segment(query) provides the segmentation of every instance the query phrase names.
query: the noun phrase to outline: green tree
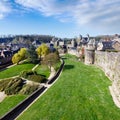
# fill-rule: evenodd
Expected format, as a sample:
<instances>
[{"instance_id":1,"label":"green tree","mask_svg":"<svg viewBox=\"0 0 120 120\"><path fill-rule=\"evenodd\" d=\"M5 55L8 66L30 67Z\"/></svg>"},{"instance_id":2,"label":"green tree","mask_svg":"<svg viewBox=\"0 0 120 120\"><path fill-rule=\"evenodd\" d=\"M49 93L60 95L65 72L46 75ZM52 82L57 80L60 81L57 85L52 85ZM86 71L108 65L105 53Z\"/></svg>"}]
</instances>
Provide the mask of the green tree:
<instances>
[{"instance_id":1,"label":"green tree","mask_svg":"<svg viewBox=\"0 0 120 120\"><path fill-rule=\"evenodd\" d=\"M38 55L41 61L41 56L46 56L49 52L49 47L45 44L43 44L39 46L36 50Z\"/></svg>"},{"instance_id":2,"label":"green tree","mask_svg":"<svg viewBox=\"0 0 120 120\"><path fill-rule=\"evenodd\" d=\"M46 44L42 44L42 55L45 56L49 53L49 48Z\"/></svg>"},{"instance_id":3,"label":"green tree","mask_svg":"<svg viewBox=\"0 0 120 120\"><path fill-rule=\"evenodd\" d=\"M21 58L20 54L16 53L15 55L14 53L14 57L13 55L12 60L13 64L17 63L18 65L21 60Z\"/></svg>"},{"instance_id":4,"label":"green tree","mask_svg":"<svg viewBox=\"0 0 120 120\"><path fill-rule=\"evenodd\" d=\"M40 46L36 49L39 59L40 58L41 61L42 51L42 47Z\"/></svg>"},{"instance_id":5,"label":"green tree","mask_svg":"<svg viewBox=\"0 0 120 120\"><path fill-rule=\"evenodd\" d=\"M21 57L21 59L25 59L27 50L25 49L27 48L21 48L19 52L18 50L18 53Z\"/></svg>"},{"instance_id":6,"label":"green tree","mask_svg":"<svg viewBox=\"0 0 120 120\"><path fill-rule=\"evenodd\" d=\"M29 49L27 51L27 57L29 61L33 63L37 63L38 61L38 57L36 51L35 52L35 48L32 44Z\"/></svg>"},{"instance_id":7,"label":"green tree","mask_svg":"<svg viewBox=\"0 0 120 120\"><path fill-rule=\"evenodd\" d=\"M26 50L27 52L26 48L21 48L19 52L18 50L18 53L14 54L12 58L12 60L13 64L17 63L18 65L20 61L25 59L26 55Z\"/></svg>"},{"instance_id":8,"label":"green tree","mask_svg":"<svg viewBox=\"0 0 120 120\"><path fill-rule=\"evenodd\" d=\"M55 53L50 53L44 57L43 62L41 63L48 65L50 68L51 71L51 66L53 66L60 61L60 58L58 54L56 53L58 52L53 52Z\"/></svg>"}]
</instances>

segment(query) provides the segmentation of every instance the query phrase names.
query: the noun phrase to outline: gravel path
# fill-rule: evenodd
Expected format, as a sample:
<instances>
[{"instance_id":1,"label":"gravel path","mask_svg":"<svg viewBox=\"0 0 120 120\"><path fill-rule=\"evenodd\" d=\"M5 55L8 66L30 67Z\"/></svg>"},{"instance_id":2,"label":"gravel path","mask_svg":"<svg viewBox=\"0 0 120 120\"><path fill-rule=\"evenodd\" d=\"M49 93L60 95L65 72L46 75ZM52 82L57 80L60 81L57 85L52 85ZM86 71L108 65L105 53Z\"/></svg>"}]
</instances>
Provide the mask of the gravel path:
<instances>
[{"instance_id":1,"label":"gravel path","mask_svg":"<svg viewBox=\"0 0 120 120\"><path fill-rule=\"evenodd\" d=\"M0 92L0 102L2 102L7 95L3 92Z\"/></svg>"},{"instance_id":2,"label":"gravel path","mask_svg":"<svg viewBox=\"0 0 120 120\"><path fill-rule=\"evenodd\" d=\"M48 78L49 81L52 77L53 79L53 75L54 76L56 72L52 66L51 68L51 72L49 77Z\"/></svg>"},{"instance_id":3,"label":"gravel path","mask_svg":"<svg viewBox=\"0 0 120 120\"><path fill-rule=\"evenodd\" d=\"M32 72L33 71L40 65L38 63L36 66L32 68Z\"/></svg>"},{"instance_id":4,"label":"gravel path","mask_svg":"<svg viewBox=\"0 0 120 120\"><path fill-rule=\"evenodd\" d=\"M16 118L20 118L18 117L22 114L33 104L47 91L54 83L55 85L55 83L58 79L62 72L63 68L62 69L60 73L56 79L52 84L40 83L42 84L39 84L43 86L47 88L33 101L28 107L25 107L27 108L23 110L15 119L16 120L18 119ZM51 69L51 73L48 79L50 80L53 76L54 78L54 76L56 72L52 66Z\"/></svg>"},{"instance_id":5,"label":"gravel path","mask_svg":"<svg viewBox=\"0 0 120 120\"><path fill-rule=\"evenodd\" d=\"M117 98L117 97L114 92L111 85L110 87L109 85L109 89L114 102L117 107L120 108L120 102Z\"/></svg>"}]
</instances>

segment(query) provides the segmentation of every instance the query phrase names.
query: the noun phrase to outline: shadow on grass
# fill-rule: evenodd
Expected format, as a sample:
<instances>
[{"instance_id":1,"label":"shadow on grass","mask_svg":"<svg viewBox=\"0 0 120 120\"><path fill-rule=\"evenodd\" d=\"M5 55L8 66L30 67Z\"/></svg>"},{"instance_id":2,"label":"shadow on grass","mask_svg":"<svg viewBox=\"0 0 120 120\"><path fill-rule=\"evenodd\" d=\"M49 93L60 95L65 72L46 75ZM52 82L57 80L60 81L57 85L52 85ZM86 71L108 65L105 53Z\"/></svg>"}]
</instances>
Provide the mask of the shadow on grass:
<instances>
[{"instance_id":1,"label":"shadow on grass","mask_svg":"<svg viewBox=\"0 0 120 120\"><path fill-rule=\"evenodd\" d=\"M74 68L74 65L65 65L64 68L64 70L69 70Z\"/></svg>"},{"instance_id":2,"label":"shadow on grass","mask_svg":"<svg viewBox=\"0 0 120 120\"><path fill-rule=\"evenodd\" d=\"M63 60L68 59L66 57L62 57Z\"/></svg>"},{"instance_id":3,"label":"shadow on grass","mask_svg":"<svg viewBox=\"0 0 120 120\"><path fill-rule=\"evenodd\" d=\"M46 77L46 75L41 74L37 74L44 77Z\"/></svg>"}]
</instances>

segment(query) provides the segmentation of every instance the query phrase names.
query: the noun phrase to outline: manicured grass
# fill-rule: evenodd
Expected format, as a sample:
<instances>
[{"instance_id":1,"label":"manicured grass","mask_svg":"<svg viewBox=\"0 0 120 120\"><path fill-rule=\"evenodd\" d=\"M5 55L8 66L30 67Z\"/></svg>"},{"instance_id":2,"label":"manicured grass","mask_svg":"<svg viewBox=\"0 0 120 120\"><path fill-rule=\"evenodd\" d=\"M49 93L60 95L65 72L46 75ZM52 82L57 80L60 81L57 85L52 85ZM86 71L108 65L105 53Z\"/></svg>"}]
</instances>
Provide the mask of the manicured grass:
<instances>
[{"instance_id":1,"label":"manicured grass","mask_svg":"<svg viewBox=\"0 0 120 120\"><path fill-rule=\"evenodd\" d=\"M0 72L0 79L7 78L19 75L21 71L25 70L29 70L30 68L30 70L36 65L27 63L26 64L22 64L14 66L10 68Z\"/></svg>"},{"instance_id":2,"label":"manicured grass","mask_svg":"<svg viewBox=\"0 0 120 120\"><path fill-rule=\"evenodd\" d=\"M16 120L119 120L120 118L120 109L117 108L114 104L111 97L108 86L112 85L111 84L110 80L104 75L103 71L102 71L96 67L92 66L87 66L82 63L78 62L75 58L70 56L71 55L67 55L65 61L66 63L63 72L57 82L41 97L26 111Z\"/></svg>"},{"instance_id":3,"label":"manicured grass","mask_svg":"<svg viewBox=\"0 0 120 120\"><path fill-rule=\"evenodd\" d=\"M13 95L11 96L7 96L0 104L0 117L1 117L7 112L14 107L28 96L22 95Z\"/></svg>"},{"instance_id":4,"label":"manicured grass","mask_svg":"<svg viewBox=\"0 0 120 120\"><path fill-rule=\"evenodd\" d=\"M40 65L34 70L38 73L36 74L44 75L47 79L49 77L50 73L50 68L49 70L48 66L44 65Z\"/></svg>"},{"instance_id":5,"label":"manicured grass","mask_svg":"<svg viewBox=\"0 0 120 120\"><path fill-rule=\"evenodd\" d=\"M55 71L59 70L61 63L62 62L59 62L57 63L53 66L55 70Z\"/></svg>"}]
</instances>

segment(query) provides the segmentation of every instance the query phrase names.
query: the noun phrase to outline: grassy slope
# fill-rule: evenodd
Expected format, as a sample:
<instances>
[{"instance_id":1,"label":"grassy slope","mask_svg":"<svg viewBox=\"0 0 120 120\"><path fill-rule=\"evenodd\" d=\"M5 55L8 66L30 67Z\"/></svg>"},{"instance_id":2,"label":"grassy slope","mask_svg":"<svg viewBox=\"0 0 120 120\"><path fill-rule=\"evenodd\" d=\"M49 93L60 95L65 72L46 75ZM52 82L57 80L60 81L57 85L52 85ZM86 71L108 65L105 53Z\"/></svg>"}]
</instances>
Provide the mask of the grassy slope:
<instances>
[{"instance_id":1,"label":"grassy slope","mask_svg":"<svg viewBox=\"0 0 120 120\"><path fill-rule=\"evenodd\" d=\"M0 72L0 79L11 77L19 75L20 72L24 70L28 70L33 68L35 65L33 64L19 64L21 65L17 65L15 66Z\"/></svg>"},{"instance_id":2,"label":"grassy slope","mask_svg":"<svg viewBox=\"0 0 120 120\"><path fill-rule=\"evenodd\" d=\"M48 78L50 74L50 68L49 70L48 66L43 65L39 65L35 70L37 73L43 75L47 77L45 78Z\"/></svg>"},{"instance_id":3,"label":"grassy slope","mask_svg":"<svg viewBox=\"0 0 120 120\"><path fill-rule=\"evenodd\" d=\"M9 96L4 99L6 100L3 100L0 104L0 116L2 116L3 115L19 103L24 99L27 97L24 95L12 95L14 96ZM20 72L24 70L29 70L30 68L30 70L36 65L32 64L30 64L26 63L28 64L23 64L17 65L8 69L4 70L5 71L0 72L0 79L5 78L12 77L18 75L19 75Z\"/></svg>"},{"instance_id":4,"label":"grassy slope","mask_svg":"<svg viewBox=\"0 0 120 120\"><path fill-rule=\"evenodd\" d=\"M27 97L24 95L12 95L14 96L9 96L4 99L0 104L0 116L4 115L4 114L14 107L24 99Z\"/></svg>"},{"instance_id":5,"label":"grassy slope","mask_svg":"<svg viewBox=\"0 0 120 120\"><path fill-rule=\"evenodd\" d=\"M66 61L66 62L63 73L61 75L58 81L40 98L26 111L24 113L22 116L20 116L18 120L119 120L120 118L120 109L117 108L114 104L111 97L108 87L111 83L101 70L93 66L85 66L84 64L77 62L74 58L70 58L68 55L69 59L64 60Z\"/></svg>"}]
</instances>

